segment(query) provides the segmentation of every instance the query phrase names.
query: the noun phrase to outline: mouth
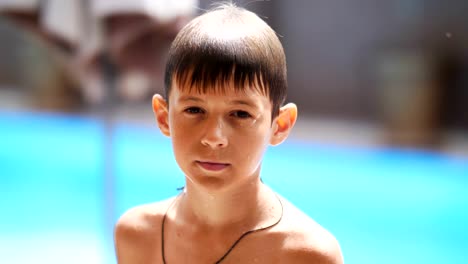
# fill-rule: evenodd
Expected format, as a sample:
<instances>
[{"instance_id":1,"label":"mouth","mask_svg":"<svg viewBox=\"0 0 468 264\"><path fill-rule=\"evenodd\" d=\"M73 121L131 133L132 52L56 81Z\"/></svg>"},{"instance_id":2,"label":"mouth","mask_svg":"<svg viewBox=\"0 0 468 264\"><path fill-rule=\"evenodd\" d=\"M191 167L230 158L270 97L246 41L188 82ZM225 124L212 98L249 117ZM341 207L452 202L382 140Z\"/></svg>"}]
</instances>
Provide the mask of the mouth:
<instances>
[{"instance_id":1,"label":"mouth","mask_svg":"<svg viewBox=\"0 0 468 264\"><path fill-rule=\"evenodd\" d=\"M230 166L231 165L227 163L223 163L204 161L196 161L197 164L204 169L210 171L220 171Z\"/></svg>"}]
</instances>

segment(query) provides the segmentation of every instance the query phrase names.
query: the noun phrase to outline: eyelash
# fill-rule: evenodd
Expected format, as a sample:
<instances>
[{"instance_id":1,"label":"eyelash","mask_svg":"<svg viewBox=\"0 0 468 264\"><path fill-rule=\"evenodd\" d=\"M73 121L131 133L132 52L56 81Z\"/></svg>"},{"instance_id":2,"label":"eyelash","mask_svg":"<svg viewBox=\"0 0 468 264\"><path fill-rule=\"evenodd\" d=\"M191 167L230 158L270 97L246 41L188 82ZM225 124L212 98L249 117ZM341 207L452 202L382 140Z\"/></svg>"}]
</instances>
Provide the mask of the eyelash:
<instances>
[{"instance_id":1,"label":"eyelash","mask_svg":"<svg viewBox=\"0 0 468 264\"><path fill-rule=\"evenodd\" d=\"M198 107L190 107L186 109L183 111L189 114L197 114L204 113L203 109L202 109Z\"/></svg>"},{"instance_id":2,"label":"eyelash","mask_svg":"<svg viewBox=\"0 0 468 264\"><path fill-rule=\"evenodd\" d=\"M236 111L235 111L230 114L233 115L238 118L243 119L251 118L252 116L252 115L245 111L240 110ZM240 114L242 115L239 115Z\"/></svg>"},{"instance_id":3,"label":"eyelash","mask_svg":"<svg viewBox=\"0 0 468 264\"><path fill-rule=\"evenodd\" d=\"M252 117L252 116L249 112L241 110L235 110L237 111L233 111L230 115L240 119L247 119ZM184 110L184 112L185 112L192 115L203 114L204 112L204 110L198 107L189 107Z\"/></svg>"}]
</instances>

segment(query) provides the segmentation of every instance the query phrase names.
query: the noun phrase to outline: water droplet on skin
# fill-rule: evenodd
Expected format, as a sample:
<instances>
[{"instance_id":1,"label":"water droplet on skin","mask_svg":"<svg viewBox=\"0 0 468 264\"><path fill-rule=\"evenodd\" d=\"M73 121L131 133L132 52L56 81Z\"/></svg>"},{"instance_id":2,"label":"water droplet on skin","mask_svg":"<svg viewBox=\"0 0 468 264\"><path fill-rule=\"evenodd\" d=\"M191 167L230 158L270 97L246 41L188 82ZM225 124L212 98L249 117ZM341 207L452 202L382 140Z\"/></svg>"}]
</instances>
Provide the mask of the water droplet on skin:
<instances>
[{"instance_id":1,"label":"water droplet on skin","mask_svg":"<svg viewBox=\"0 0 468 264\"><path fill-rule=\"evenodd\" d=\"M446 34L445 34L447 38L451 38L452 37L452 33L450 32L446 32Z\"/></svg>"}]
</instances>

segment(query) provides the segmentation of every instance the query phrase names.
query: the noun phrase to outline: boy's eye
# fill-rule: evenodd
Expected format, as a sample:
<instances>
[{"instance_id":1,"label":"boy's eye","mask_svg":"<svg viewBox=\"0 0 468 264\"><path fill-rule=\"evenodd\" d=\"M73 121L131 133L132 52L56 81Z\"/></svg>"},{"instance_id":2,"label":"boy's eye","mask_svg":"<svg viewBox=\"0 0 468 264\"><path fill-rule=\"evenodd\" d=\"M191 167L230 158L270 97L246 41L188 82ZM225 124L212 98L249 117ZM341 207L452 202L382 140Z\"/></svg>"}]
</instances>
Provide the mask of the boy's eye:
<instances>
[{"instance_id":1,"label":"boy's eye","mask_svg":"<svg viewBox=\"0 0 468 264\"><path fill-rule=\"evenodd\" d=\"M248 113L249 112L238 110L240 111L235 111L231 114L235 117L242 119L244 119L252 117L253 116Z\"/></svg>"},{"instance_id":2,"label":"boy's eye","mask_svg":"<svg viewBox=\"0 0 468 264\"><path fill-rule=\"evenodd\" d=\"M203 110L201 108L197 107L190 107L184 110L184 112L191 114L196 114L203 113Z\"/></svg>"}]
</instances>

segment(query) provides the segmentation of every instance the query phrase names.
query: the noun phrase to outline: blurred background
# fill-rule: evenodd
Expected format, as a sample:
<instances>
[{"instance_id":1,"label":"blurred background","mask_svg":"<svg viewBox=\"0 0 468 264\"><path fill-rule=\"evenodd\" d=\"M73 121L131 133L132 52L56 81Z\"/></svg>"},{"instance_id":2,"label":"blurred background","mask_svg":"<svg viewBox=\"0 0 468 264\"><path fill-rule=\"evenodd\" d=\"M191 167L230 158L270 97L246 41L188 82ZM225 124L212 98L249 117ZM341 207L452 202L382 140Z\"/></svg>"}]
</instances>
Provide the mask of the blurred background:
<instances>
[{"instance_id":1,"label":"blurred background","mask_svg":"<svg viewBox=\"0 0 468 264\"><path fill-rule=\"evenodd\" d=\"M262 176L265 182L335 234L341 243L347 264L402 263L468 263L468 77L468 2L464 0L380 0L246 1L236 3L255 12L274 28L284 46L288 62L289 91L287 100L297 103L300 111L299 119L292 136L286 144L270 149L265 158ZM162 92L164 64L167 49L181 27L216 1L197 0L0 0L0 207L0 254L3 263L115 263L112 236L112 225L124 211L133 206L166 198L177 193L176 188L184 185L182 176L173 160L170 141L161 135L155 124L150 103L152 94Z\"/></svg>"}]
</instances>

